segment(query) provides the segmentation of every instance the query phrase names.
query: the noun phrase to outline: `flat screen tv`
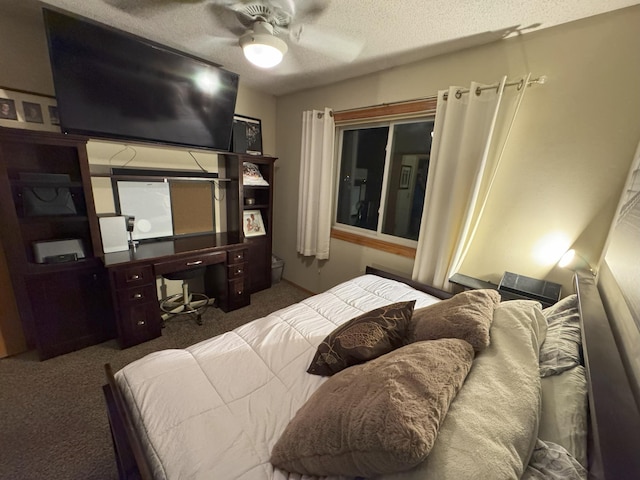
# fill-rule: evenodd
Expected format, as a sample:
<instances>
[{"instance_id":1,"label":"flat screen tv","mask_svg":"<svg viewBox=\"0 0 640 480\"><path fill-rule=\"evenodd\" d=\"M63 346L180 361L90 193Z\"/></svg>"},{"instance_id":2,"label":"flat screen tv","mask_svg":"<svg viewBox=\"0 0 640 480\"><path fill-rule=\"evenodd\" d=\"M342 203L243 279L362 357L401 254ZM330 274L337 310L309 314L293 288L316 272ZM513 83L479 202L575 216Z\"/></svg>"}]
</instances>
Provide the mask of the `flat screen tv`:
<instances>
[{"instance_id":1,"label":"flat screen tv","mask_svg":"<svg viewBox=\"0 0 640 480\"><path fill-rule=\"evenodd\" d=\"M223 151L229 151L238 84L238 75L215 65L135 36L89 21L44 8L44 17L60 123L63 132L80 134L93 137L159 143L213 149Z\"/></svg>"}]
</instances>

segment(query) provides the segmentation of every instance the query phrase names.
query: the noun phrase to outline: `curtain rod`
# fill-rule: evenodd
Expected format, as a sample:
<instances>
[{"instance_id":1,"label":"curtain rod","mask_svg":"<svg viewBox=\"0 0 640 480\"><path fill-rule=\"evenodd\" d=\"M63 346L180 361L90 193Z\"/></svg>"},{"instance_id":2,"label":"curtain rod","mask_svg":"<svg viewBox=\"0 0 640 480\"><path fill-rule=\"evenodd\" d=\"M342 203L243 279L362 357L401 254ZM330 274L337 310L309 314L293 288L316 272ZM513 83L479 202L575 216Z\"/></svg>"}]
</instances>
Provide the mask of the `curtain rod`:
<instances>
[{"instance_id":1,"label":"curtain rod","mask_svg":"<svg viewBox=\"0 0 640 480\"><path fill-rule=\"evenodd\" d=\"M478 87L474 90L476 95L480 95L483 91L487 90L496 89L501 85L499 83L494 84L482 87ZM530 86L534 84L542 84L546 83L547 77L543 75L539 77L528 81L526 86ZM524 85L524 78L522 78L518 81L514 81L505 83L505 87L516 86L518 90L522 89ZM456 98L461 98L462 95L470 92L470 89L458 89L455 94ZM448 93L444 93L443 97L446 101L448 97Z\"/></svg>"},{"instance_id":2,"label":"curtain rod","mask_svg":"<svg viewBox=\"0 0 640 480\"><path fill-rule=\"evenodd\" d=\"M379 107L384 107L394 105L399 105L421 101L432 100L438 99L436 95L431 95L433 96L422 97L411 99L394 102L384 103L368 106L342 110L336 110L334 113L338 114L343 113L369 109ZM527 86L531 86L533 84L544 84L548 78L544 75L543 75L535 79L532 79L527 82ZM483 90L488 90L499 87L499 83L497 84L490 85L483 87L478 87L475 91L478 96ZM506 83L505 86L514 86L518 85L520 90L524 83L524 78L519 79L521 80ZM456 92L461 95L470 91L467 89L461 89ZM445 93L444 98L446 99L448 95Z\"/></svg>"}]
</instances>

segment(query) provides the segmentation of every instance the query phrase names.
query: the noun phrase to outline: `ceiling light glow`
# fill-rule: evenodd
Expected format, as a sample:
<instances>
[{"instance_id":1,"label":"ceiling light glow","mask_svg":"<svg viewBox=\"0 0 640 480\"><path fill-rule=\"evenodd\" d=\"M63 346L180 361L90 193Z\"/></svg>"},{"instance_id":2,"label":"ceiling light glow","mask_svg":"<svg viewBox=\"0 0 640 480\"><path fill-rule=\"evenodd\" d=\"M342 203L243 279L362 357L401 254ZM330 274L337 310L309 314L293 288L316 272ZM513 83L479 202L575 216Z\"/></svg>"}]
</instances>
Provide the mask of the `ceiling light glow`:
<instances>
[{"instance_id":1,"label":"ceiling light glow","mask_svg":"<svg viewBox=\"0 0 640 480\"><path fill-rule=\"evenodd\" d=\"M245 57L253 64L261 68L272 68L280 63L288 49L286 42L274 35L272 26L265 22L256 22L253 27L253 31L248 32L241 37L239 43L243 50Z\"/></svg>"}]
</instances>

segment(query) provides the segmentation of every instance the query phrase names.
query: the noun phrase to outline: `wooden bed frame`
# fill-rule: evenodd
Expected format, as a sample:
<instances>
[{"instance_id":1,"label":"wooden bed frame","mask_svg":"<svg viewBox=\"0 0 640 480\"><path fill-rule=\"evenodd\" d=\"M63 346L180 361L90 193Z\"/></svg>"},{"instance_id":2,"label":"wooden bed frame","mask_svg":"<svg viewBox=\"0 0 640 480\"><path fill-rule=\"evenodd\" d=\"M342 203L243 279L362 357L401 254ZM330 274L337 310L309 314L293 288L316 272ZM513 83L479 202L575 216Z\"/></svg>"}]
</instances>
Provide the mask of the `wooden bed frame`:
<instances>
[{"instance_id":1,"label":"wooden bed frame","mask_svg":"<svg viewBox=\"0 0 640 480\"><path fill-rule=\"evenodd\" d=\"M575 278L575 288L579 298L583 340L583 353L589 385L590 430L589 435L589 479L600 480L640 480L640 414L635 393L639 387L630 380L640 373L640 366L636 366L637 372L629 372L630 366L624 362L625 352L619 349L614 333L616 329L616 317L608 317L594 277L588 272L577 272ZM119 479L135 479L152 480L151 469L133 425L128 409L115 382L111 367L108 363L105 367L107 382L103 387L119 475ZM367 267L366 272L405 283L419 290L442 299L450 298L452 294L373 267Z\"/></svg>"}]
</instances>

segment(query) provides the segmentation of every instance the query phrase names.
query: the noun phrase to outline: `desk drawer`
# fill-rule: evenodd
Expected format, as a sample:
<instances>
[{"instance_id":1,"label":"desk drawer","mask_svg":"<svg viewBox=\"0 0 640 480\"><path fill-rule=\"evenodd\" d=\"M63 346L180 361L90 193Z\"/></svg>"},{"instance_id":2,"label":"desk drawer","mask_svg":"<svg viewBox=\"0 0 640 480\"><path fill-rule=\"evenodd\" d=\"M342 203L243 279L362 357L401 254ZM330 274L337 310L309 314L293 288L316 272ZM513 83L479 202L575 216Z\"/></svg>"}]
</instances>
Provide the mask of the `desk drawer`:
<instances>
[{"instance_id":1,"label":"desk drawer","mask_svg":"<svg viewBox=\"0 0 640 480\"><path fill-rule=\"evenodd\" d=\"M161 313L157 302L149 302L132 305L128 308L124 308L120 313L119 334L119 342L122 348L130 347L161 336L161 328L162 324Z\"/></svg>"},{"instance_id":2,"label":"desk drawer","mask_svg":"<svg viewBox=\"0 0 640 480\"><path fill-rule=\"evenodd\" d=\"M227 268L227 277L229 280L245 276L246 268L246 263L238 263L240 264L228 265Z\"/></svg>"},{"instance_id":3,"label":"desk drawer","mask_svg":"<svg viewBox=\"0 0 640 480\"><path fill-rule=\"evenodd\" d=\"M247 248L242 248L244 249L230 250L228 252L228 265L232 265L245 262L247 258Z\"/></svg>"},{"instance_id":4,"label":"desk drawer","mask_svg":"<svg viewBox=\"0 0 640 480\"><path fill-rule=\"evenodd\" d=\"M153 301L158 302L156 287L155 283L151 285L146 285L125 289L118 290L117 293L119 305L126 309L129 305Z\"/></svg>"},{"instance_id":5,"label":"desk drawer","mask_svg":"<svg viewBox=\"0 0 640 480\"><path fill-rule=\"evenodd\" d=\"M226 252L217 252L213 253L187 257L177 260L172 260L163 262L155 263L153 267L156 275L162 275L168 273L172 273L208 265L219 263L224 263L226 260Z\"/></svg>"},{"instance_id":6,"label":"desk drawer","mask_svg":"<svg viewBox=\"0 0 640 480\"><path fill-rule=\"evenodd\" d=\"M249 305L250 301L250 296L245 284L245 279L241 277L241 278L234 279L228 281L228 289L229 309L232 310L244 306Z\"/></svg>"},{"instance_id":7,"label":"desk drawer","mask_svg":"<svg viewBox=\"0 0 640 480\"><path fill-rule=\"evenodd\" d=\"M151 265L137 265L129 267L117 269L114 274L116 289L128 288L152 283L155 284L155 278Z\"/></svg>"}]
</instances>

